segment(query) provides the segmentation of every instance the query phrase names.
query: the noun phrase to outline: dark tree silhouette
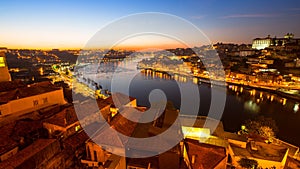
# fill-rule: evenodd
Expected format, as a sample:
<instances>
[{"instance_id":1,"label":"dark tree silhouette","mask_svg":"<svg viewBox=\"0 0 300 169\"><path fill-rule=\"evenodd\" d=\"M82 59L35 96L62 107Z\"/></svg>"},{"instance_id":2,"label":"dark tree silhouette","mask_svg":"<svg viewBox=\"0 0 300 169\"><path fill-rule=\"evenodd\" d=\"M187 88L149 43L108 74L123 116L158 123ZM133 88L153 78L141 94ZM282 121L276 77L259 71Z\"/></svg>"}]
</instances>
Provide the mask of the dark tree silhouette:
<instances>
[{"instance_id":1,"label":"dark tree silhouette","mask_svg":"<svg viewBox=\"0 0 300 169\"><path fill-rule=\"evenodd\" d=\"M256 169L258 165L258 162L256 160L245 158L243 158L238 161L238 162L241 167L249 169Z\"/></svg>"}]
</instances>

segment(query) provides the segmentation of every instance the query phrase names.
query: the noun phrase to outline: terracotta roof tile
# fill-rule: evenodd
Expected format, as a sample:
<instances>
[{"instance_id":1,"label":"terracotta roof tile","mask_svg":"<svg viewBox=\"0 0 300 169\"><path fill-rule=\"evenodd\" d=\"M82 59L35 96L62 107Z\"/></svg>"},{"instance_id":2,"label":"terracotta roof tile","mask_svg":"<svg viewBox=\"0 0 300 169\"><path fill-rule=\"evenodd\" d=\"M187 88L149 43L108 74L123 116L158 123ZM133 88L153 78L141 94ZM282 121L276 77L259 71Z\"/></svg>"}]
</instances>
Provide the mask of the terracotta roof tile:
<instances>
[{"instance_id":1,"label":"terracotta roof tile","mask_svg":"<svg viewBox=\"0 0 300 169\"><path fill-rule=\"evenodd\" d=\"M225 148L213 145L211 145L198 142L200 141L189 139L185 139L185 143L187 148L187 152L190 160L191 161L193 155L195 155L195 161L192 165L192 168L199 169L212 169L217 165L225 158L226 158L226 152Z\"/></svg>"},{"instance_id":2,"label":"terracotta roof tile","mask_svg":"<svg viewBox=\"0 0 300 169\"><path fill-rule=\"evenodd\" d=\"M0 130L0 136L1 134L0 141L0 154L6 153L8 151L12 149L17 146L18 146L17 142L12 139L11 136L12 133L15 125L15 122L13 122L1 127Z\"/></svg>"},{"instance_id":3,"label":"terracotta roof tile","mask_svg":"<svg viewBox=\"0 0 300 169\"><path fill-rule=\"evenodd\" d=\"M128 140L126 136L131 136L134 131L136 126L137 126L137 122L134 122L124 117L127 117L136 121L141 117L142 113L133 108L126 108L120 113L119 113L113 117L111 121L109 126L105 126L97 132L93 138L93 140L99 144L99 143L107 145L123 147L126 144Z\"/></svg>"},{"instance_id":4,"label":"terracotta roof tile","mask_svg":"<svg viewBox=\"0 0 300 169\"><path fill-rule=\"evenodd\" d=\"M85 142L86 141L90 138L89 137L83 130L66 139L64 142L66 145L71 147L76 150L78 148L82 146L84 146Z\"/></svg>"},{"instance_id":5,"label":"terracotta roof tile","mask_svg":"<svg viewBox=\"0 0 300 169\"><path fill-rule=\"evenodd\" d=\"M63 127L66 127L78 121L78 119L73 106L71 106L64 109L60 112L49 118L44 121L45 122L56 125Z\"/></svg>"}]
</instances>

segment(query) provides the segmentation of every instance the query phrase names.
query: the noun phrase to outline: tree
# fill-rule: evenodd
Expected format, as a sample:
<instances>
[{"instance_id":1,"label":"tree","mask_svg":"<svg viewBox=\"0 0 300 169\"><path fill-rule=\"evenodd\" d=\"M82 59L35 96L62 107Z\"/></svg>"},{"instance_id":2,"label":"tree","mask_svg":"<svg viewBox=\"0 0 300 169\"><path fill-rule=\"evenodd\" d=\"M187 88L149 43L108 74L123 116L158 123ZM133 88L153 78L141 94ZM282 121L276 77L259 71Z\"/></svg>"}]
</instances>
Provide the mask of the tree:
<instances>
[{"instance_id":1,"label":"tree","mask_svg":"<svg viewBox=\"0 0 300 169\"><path fill-rule=\"evenodd\" d=\"M238 162L241 167L249 169L256 169L258 165L258 162L256 160L245 158L241 158Z\"/></svg>"},{"instance_id":2,"label":"tree","mask_svg":"<svg viewBox=\"0 0 300 169\"><path fill-rule=\"evenodd\" d=\"M246 120L245 123L246 128L249 134L250 133L260 135L265 138L270 140L275 136L278 131L278 129L275 121L271 118L266 117L262 116L259 116L254 119Z\"/></svg>"},{"instance_id":3,"label":"tree","mask_svg":"<svg viewBox=\"0 0 300 169\"><path fill-rule=\"evenodd\" d=\"M265 138L268 138L271 142L272 140L272 138L275 137L275 134L273 130L268 126L261 126L258 131L259 135L260 135Z\"/></svg>"}]
</instances>

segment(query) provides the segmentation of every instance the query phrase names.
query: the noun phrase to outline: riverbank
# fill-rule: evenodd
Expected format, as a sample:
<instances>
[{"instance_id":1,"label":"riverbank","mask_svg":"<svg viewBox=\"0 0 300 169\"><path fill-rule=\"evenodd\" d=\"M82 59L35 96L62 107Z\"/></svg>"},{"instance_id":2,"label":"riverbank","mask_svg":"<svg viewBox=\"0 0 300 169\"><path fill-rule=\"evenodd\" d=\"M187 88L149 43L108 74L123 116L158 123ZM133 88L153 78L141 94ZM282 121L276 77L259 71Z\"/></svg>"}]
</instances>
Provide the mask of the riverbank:
<instances>
[{"instance_id":1,"label":"riverbank","mask_svg":"<svg viewBox=\"0 0 300 169\"><path fill-rule=\"evenodd\" d=\"M293 99L291 100L298 101L299 103L300 99L300 95L297 95L285 93L281 91L280 91L277 89L267 88L263 86L261 86L247 85L238 83L230 82L225 82L229 85L234 85L243 87L248 88L254 89L267 92L277 94L279 96L284 97L288 99Z\"/></svg>"},{"instance_id":2,"label":"riverbank","mask_svg":"<svg viewBox=\"0 0 300 169\"><path fill-rule=\"evenodd\" d=\"M244 84L237 82L229 81L227 80L226 82L221 80L217 80L215 79L211 81L211 79L209 78L204 77L200 76L187 74L182 72L173 72L175 71L167 72L165 71L152 68L139 68L142 70L150 70L156 72L164 73L169 75L174 78L174 75L176 75L197 78L199 82L213 85L220 86L224 86L233 85L240 86L244 87L258 90L272 93L288 99L291 99L295 101L300 102L300 95L286 93L282 91L279 90L279 88L273 87L260 86L256 84L257 85L248 84Z\"/></svg>"}]
</instances>

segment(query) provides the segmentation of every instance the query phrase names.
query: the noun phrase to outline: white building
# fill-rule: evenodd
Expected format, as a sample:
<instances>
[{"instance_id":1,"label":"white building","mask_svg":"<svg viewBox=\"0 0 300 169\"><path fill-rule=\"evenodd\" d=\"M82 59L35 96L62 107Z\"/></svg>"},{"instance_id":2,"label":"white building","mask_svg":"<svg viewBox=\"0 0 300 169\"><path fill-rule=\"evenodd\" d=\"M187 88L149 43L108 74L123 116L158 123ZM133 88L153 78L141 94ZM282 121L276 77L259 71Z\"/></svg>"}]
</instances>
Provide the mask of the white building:
<instances>
[{"instance_id":1,"label":"white building","mask_svg":"<svg viewBox=\"0 0 300 169\"><path fill-rule=\"evenodd\" d=\"M0 92L0 119L13 115L17 117L17 116L21 116L27 113L33 112L42 108L58 104L59 105L67 104L64 98L63 89L54 86L49 82L42 82L44 83L39 83L23 87L17 88L13 90L2 92Z\"/></svg>"},{"instance_id":2,"label":"white building","mask_svg":"<svg viewBox=\"0 0 300 169\"><path fill-rule=\"evenodd\" d=\"M259 49L257 50L265 49L267 47L271 46L272 42L272 37L271 39L269 35L267 38L257 38L253 40L252 47L254 49Z\"/></svg>"},{"instance_id":3,"label":"white building","mask_svg":"<svg viewBox=\"0 0 300 169\"><path fill-rule=\"evenodd\" d=\"M288 44L299 44L300 39L298 38L294 38L294 35L289 33L282 38L275 38L277 37L271 38L269 34L266 38L258 38L254 39L252 44L252 48L255 49L259 50L264 49L268 47L285 46Z\"/></svg>"}]
</instances>

